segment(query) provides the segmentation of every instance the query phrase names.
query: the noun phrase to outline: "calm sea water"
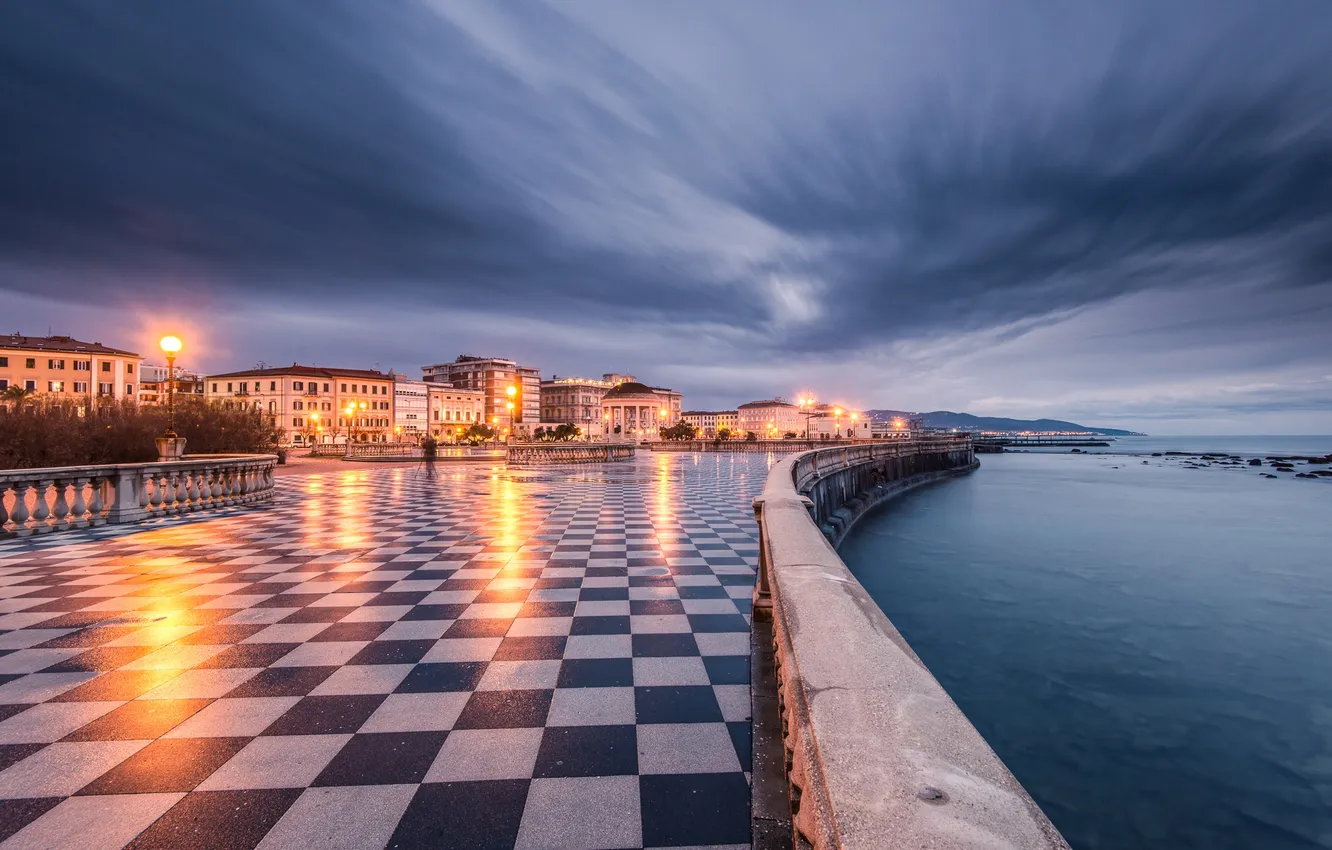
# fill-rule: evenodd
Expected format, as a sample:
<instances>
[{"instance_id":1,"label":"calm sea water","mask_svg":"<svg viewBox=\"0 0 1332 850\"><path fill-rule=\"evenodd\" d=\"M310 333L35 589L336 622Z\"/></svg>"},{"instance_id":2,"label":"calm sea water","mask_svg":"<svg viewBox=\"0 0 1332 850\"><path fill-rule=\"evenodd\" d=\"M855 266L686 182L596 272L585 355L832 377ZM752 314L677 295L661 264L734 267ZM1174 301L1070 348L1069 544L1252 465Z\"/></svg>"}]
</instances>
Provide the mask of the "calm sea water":
<instances>
[{"instance_id":1,"label":"calm sea water","mask_svg":"<svg viewBox=\"0 0 1332 850\"><path fill-rule=\"evenodd\" d=\"M860 523L841 548L846 562L964 711L1076 848L1198 848L1332 848L1332 480L1264 479L1251 467L1192 469L1166 458L1031 453L983 456L980 471L906 495ZM1298 451L1275 443L1248 451L1229 438L1214 445L1188 440L1187 450L1294 454L1332 451L1332 438L1317 438Z\"/></svg>"}]
</instances>

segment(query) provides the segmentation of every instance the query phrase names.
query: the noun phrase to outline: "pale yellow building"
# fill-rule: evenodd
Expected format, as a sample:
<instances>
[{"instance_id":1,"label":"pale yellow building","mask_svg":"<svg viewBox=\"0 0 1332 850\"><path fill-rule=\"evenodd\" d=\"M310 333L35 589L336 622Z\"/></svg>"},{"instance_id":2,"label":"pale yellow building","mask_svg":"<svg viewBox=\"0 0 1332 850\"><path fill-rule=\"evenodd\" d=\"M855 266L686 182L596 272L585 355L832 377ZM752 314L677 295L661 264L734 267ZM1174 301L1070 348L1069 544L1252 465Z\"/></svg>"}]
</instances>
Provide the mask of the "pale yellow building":
<instances>
[{"instance_id":1,"label":"pale yellow building","mask_svg":"<svg viewBox=\"0 0 1332 850\"><path fill-rule=\"evenodd\" d=\"M681 420L689 423L699 430L699 437L714 438L720 431L725 430L733 434L738 432L739 415L737 410L726 410L724 411L686 411L681 414Z\"/></svg>"},{"instance_id":2,"label":"pale yellow building","mask_svg":"<svg viewBox=\"0 0 1332 850\"><path fill-rule=\"evenodd\" d=\"M788 433L804 434L805 420L797 406L780 398L747 402L738 406L738 430L747 434L752 433L761 439L779 439Z\"/></svg>"},{"instance_id":3,"label":"pale yellow building","mask_svg":"<svg viewBox=\"0 0 1332 850\"><path fill-rule=\"evenodd\" d=\"M486 398L486 391L452 386L447 384L422 382L427 386L429 411L429 429L432 436L446 442L455 442L471 425L484 423Z\"/></svg>"},{"instance_id":4,"label":"pale yellow building","mask_svg":"<svg viewBox=\"0 0 1332 850\"><path fill-rule=\"evenodd\" d=\"M262 368L205 376L205 397L227 406L264 412L282 431L281 444L297 446L319 443L368 442L390 442L394 429L394 375L377 371L303 366L295 364L289 367Z\"/></svg>"},{"instance_id":5,"label":"pale yellow building","mask_svg":"<svg viewBox=\"0 0 1332 850\"><path fill-rule=\"evenodd\" d=\"M16 386L36 395L75 400L113 399L137 401L142 357L137 353L105 346L98 342L83 342L67 336L30 337L19 334L0 336L0 393Z\"/></svg>"}]
</instances>

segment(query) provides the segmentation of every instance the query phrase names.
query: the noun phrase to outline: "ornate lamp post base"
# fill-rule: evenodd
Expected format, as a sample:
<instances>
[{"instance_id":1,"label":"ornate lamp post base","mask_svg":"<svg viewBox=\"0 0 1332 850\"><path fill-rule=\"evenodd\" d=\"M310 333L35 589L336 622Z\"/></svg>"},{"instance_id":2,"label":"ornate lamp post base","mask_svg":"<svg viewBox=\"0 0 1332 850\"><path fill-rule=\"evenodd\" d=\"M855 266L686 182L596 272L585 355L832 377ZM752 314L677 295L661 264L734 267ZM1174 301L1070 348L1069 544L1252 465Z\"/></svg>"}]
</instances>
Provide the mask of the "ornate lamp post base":
<instances>
[{"instance_id":1,"label":"ornate lamp post base","mask_svg":"<svg viewBox=\"0 0 1332 850\"><path fill-rule=\"evenodd\" d=\"M178 461L182 459L185 453L186 438L172 435L155 438L158 455L158 462Z\"/></svg>"}]
</instances>

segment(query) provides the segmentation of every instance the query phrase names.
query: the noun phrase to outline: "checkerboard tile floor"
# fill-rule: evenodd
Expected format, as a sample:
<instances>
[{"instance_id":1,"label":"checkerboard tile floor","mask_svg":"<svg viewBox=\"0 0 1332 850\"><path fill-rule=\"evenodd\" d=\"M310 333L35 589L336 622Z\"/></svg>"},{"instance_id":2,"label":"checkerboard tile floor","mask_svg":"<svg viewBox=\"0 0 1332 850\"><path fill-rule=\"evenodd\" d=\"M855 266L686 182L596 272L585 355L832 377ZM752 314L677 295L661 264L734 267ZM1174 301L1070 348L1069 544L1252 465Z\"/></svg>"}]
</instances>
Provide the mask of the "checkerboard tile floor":
<instances>
[{"instance_id":1,"label":"checkerboard tile floor","mask_svg":"<svg viewBox=\"0 0 1332 850\"><path fill-rule=\"evenodd\" d=\"M749 843L749 604L758 551L749 500L761 490L771 460L763 455L645 455L630 463L537 472L450 465L431 477L412 467L355 469L281 479L276 504L213 519L189 518L0 543L0 845L17 848L523 848L747 847Z\"/></svg>"}]
</instances>

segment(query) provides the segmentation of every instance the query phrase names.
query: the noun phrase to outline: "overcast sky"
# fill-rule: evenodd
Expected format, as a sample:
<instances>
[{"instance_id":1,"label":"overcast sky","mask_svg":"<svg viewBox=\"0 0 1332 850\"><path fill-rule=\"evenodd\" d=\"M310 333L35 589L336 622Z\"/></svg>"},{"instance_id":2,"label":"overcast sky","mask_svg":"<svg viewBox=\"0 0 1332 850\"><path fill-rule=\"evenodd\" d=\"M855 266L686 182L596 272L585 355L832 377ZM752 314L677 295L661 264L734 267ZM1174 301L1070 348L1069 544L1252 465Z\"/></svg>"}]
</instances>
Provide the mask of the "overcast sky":
<instances>
[{"instance_id":1,"label":"overcast sky","mask_svg":"<svg viewBox=\"0 0 1332 850\"><path fill-rule=\"evenodd\" d=\"M1332 5L1324 0L1260 2L789 3L779 2L389 2L65 0L0 5L0 332L63 333L149 353L165 329L186 338L185 365L215 371L291 361L408 371L464 353L503 355L560 375L621 371L683 391L690 408L807 392L848 405L1060 418L1159 433L1332 433Z\"/></svg>"}]
</instances>

